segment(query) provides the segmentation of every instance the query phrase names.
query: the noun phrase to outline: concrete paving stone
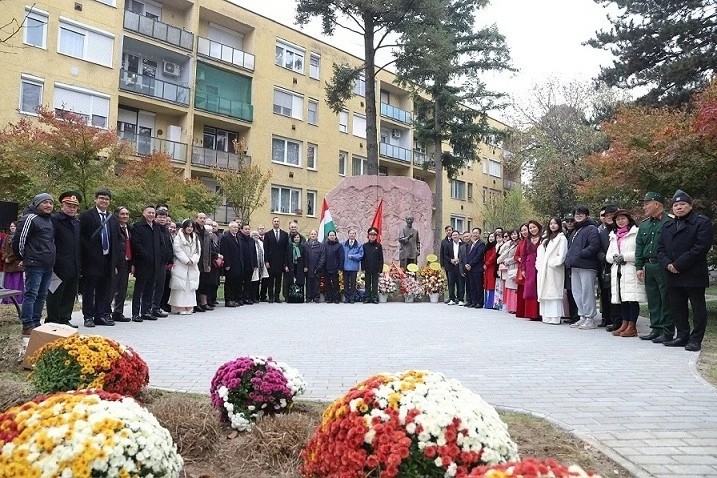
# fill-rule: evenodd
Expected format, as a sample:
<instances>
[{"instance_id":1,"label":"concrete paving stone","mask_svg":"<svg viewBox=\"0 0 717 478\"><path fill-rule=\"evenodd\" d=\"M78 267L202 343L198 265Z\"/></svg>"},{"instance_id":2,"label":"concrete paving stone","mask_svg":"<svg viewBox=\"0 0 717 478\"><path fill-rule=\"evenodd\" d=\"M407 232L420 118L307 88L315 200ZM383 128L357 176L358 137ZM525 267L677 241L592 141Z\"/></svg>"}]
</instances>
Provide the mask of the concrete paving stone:
<instances>
[{"instance_id":1,"label":"concrete paving stone","mask_svg":"<svg viewBox=\"0 0 717 478\"><path fill-rule=\"evenodd\" d=\"M660 445L658 446L636 447L635 450L639 453L643 455L669 455L672 456L681 454L677 447L664 446ZM675 456L676 460L678 458Z\"/></svg>"},{"instance_id":2,"label":"concrete paving stone","mask_svg":"<svg viewBox=\"0 0 717 478\"><path fill-rule=\"evenodd\" d=\"M701 454L710 455L714 455L717 450L717 445L711 446L701 442L701 445L682 447L679 448L680 453L686 455L703 455ZM687 442L691 441L691 439L684 440Z\"/></svg>"},{"instance_id":3,"label":"concrete paving stone","mask_svg":"<svg viewBox=\"0 0 717 478\"><path fill-rule=\"evenodd\" d=\"M701 475L712 476L717 475L717 468L705 465L681 465L677 466L671 465L666 465L669 470L673 472L679 474L676 476L689 477L699 476Z\"/></svg>"},{"instance_id":4,"label":"concrete paving stone","mask_svg":"<svg viewBox=\"0 0 717 478\"><path fill-rule=\"evenodd\" d=\"M687 464L702 465L708 465L712 466L717 465L717 457L710 455L677 455L673 457L681 463Z\"/></svg>"},{"instance_id":5,"label":"concrete paving stone","mask_svg":"<svg viewBox=\"0 0 717 478\"><path fill-rule=\"evenodd\" d=\"M650 464L671 465L675 465L679 463L675 458L671 456L659 455L649 455L637 454L629 457L630 460L637 464Z\"/></svg>"}]
</instances>

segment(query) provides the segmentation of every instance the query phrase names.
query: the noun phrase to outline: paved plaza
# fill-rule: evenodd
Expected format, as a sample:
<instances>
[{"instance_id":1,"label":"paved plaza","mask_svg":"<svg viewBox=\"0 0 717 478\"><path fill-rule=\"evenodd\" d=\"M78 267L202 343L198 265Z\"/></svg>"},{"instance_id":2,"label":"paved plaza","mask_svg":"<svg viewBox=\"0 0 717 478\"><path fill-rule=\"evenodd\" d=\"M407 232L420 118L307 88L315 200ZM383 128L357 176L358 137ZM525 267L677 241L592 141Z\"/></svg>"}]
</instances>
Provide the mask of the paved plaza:
<instances>
[{"instance_id":1,"label":"paved plaza","mask_svg":"<svg viewBox=\"0 0 717 478\"><path fill-rule=\"evenodd\" d=\"M350 304L260 304L185 316L172 316L152 322L120 324L81 331L104 334L134 347L149 364L152 387L207 394L214 371L223 363L244 354L269 355L300 369L310 386L304 399L332 400L371 373L412 369L430 369L458 379L494 406L533 413L545 417L593 443L639 477L717 477L717 391L696 374L695 364L698 354L630 338L615 337L601 329L584 331L522 320L501 312L425 303ZM645 319L640 319L641 333L645 333Z\"/></svg>"}]
</instances>

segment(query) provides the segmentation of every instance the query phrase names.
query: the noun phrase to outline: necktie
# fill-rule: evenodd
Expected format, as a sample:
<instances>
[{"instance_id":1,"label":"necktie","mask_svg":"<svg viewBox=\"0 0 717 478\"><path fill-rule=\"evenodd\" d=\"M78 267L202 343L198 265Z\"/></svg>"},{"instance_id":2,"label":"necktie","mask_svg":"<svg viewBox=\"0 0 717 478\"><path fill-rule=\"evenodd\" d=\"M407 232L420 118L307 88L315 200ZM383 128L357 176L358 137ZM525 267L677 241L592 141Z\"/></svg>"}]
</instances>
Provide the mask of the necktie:
<instances>
[{"instance_id":1,"label":"necktie","mask_svg":"<svg viewBox=\"0 0 717 478\"><path fill-rule=\"evenodd\" d=\"M127 227L123 227L122 230L125 237L125 256L126 260L130 260L132 258L131 245L129 233Z\"/></svg>"},{"instance_id":2,"label":"necktie","mask_svg":"<svg viewBox=\"0 0 717 478\"><path fill-rule=\"evenodd\" d=\"M102 244L103 254L106 255L109 253L109 240L106 221L106 213L101 213L102 227L100 232Z\"/></svg>"},{"instance_id":3,"label":"necktie","mask_svg":"<svg viewBox=\"0 0 717 478\"><path fill-rule=\"evenodd\" d=\"M278 242L279 240L279 232L277 229L275 232L276 241Z\"/></svg>"}]
</instances>

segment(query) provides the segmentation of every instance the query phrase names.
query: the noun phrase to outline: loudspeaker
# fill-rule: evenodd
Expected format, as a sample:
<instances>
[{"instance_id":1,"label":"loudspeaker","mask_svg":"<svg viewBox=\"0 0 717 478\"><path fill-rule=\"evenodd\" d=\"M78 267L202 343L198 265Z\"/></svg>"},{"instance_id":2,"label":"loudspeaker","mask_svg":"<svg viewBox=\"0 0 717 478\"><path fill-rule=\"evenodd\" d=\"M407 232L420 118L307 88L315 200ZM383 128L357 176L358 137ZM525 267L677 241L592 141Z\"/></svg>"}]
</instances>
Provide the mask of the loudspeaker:
<instances>
[{"instance_id":1,"label":"loudspeaker","mask_svg":"<svg viewBox=\"0 0 717 478\"><path fill-rule=\"evenodd\" d=\"M4 201L0 201L0 229L7 229L12 222L18 219L18 203Z\"/></svg>"}]
</instances>

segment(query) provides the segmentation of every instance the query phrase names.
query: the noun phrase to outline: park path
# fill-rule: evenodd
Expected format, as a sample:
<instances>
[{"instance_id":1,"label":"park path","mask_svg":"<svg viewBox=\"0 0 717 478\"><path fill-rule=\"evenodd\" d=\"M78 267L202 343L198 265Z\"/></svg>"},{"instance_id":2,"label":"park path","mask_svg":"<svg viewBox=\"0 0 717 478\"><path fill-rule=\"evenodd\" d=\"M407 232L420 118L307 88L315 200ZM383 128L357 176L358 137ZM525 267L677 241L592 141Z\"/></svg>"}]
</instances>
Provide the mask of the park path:
<instances>
[{"instance_id":1,"label":"park path","mask_svg":"<svg viewBox=\"0 0 717 478\"><path fill-rule=\"evenodd\" d=\"M494 406L534 413L550 420L594 444L638 477L717 477L717 390L697 375L695 364L698 354L634 339L614 337L602 329L584 331L522 320L501 312L427 303L348 304L260 304L232 309L217 308L214 312L165 318L155 322L127 323L91 330L133 346L150 365L152 387L208 394L211 378L220 364L244 354L266 354L300 369L310 386L305 399L333 400L365 376L382 371L399 371L412 368L439 371L462 382ZM645 332L644 319L640 319L641 332Z\"/></svg>"}]
</instances>

